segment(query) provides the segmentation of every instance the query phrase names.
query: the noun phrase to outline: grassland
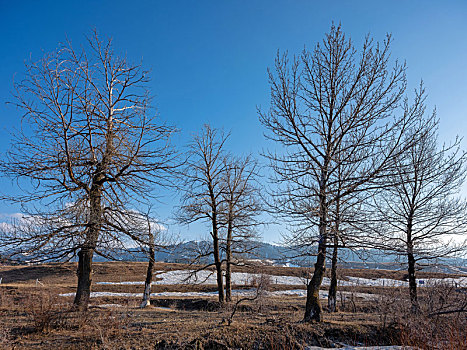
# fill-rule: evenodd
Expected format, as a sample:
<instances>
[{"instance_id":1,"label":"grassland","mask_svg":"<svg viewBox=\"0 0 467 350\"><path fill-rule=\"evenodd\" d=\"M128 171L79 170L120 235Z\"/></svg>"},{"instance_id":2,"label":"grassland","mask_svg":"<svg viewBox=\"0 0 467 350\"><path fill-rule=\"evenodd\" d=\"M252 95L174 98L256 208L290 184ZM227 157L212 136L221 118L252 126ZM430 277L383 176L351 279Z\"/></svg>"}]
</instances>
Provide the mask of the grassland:
<instances>
[{"instance_id":1,"label":"grassland","mask_svg":"<svg viewBox=\"0 0 467 350\"><path fill-rule=\"evenodd\" d=\"M214 295L201 297L188 296L180 297L167 295L154 298L151 307L139 309L140 297L107 296L92 298L88 312L72 311L72 298L59 295L74 292L76 283L76 264L70 263L26 266L0 266L0 343L2 349L249 349L303 349L308 346L337 347L342 344L365 345L413 345L423 348L465 349L467 342L465 314L460 312L426 317L440 306L440 295L444 298L443 307L451 307L463 302L464 288L420 288L423 311L416 315L408 314L405 288L374 286L342 286L339 301L339 313L325 313L323 322L319 324L302 324L301 321L305 299L294 295L275 295L271 293L255 300L241 303L229 326L227 321L232 313L232 304L221 308ZM145 279L146 264L137 262L110 262L94 264L93 292L142 293L143 286L138 284L101 284L97 282L139 282ZM404 271L368 270L340 270L340 278L344 280L353 277L372 279L386 278L401 281L404 276ZM304 269L269 266L253 267L236 267L235 272L261 273L279 276L305 276L309 271ZM169 292L215 292L215 285L174 284L156 284L151 290L156 293ZM187 265L157 263L156 271L184 270L193 268ZM294 285L276 285L272 283L268 287L269 292L305 288ZM255 290L255 281L248 284L234 286L234 290ZM418 278L459 277L420 272ZM368 299L360 295L372 295Z\"/></svg>"}]
</instances>

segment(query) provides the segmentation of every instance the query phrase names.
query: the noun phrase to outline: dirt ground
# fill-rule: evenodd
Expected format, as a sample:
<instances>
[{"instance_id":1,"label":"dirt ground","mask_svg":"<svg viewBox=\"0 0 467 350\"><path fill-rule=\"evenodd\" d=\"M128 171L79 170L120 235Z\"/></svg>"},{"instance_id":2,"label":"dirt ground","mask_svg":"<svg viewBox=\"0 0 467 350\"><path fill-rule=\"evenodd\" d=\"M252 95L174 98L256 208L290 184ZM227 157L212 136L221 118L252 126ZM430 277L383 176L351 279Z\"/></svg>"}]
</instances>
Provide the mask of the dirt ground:
<instances>
[{"instance_id":1,"label":"dirt ground","mask_svg":"<svg viewBox=\"0 0 467 350\"><path fill-rule=\"evenodd\" d=\"M61 297L59 293L71 293L75 291L76 279L76 263L64 264L46 264L30 266L0 266L0 349L303 349L307 346L338 347L343 344L352 345L398 345L403 343L411 345L401 320L405 317L403 312L396 313L401 304L396 302L405 291L393 288L373 287L358 287L358 291L374 294L379 297L369 301L359 298L343 298L339 302L340 311L336 313L324 313L324 322L317 324L302 324L305 299L293 296L263 297L253 301L241 302L229 325L233 305L220 307L215 298L175 297L156 298L149 307L142 309L138 307L140 300L134 297L106 297L92 298L89 310L85 312L72 311L72 297ZM94 264L93 291L102 291L142 293L143 285L99 285L94 282L144 281L146 264L135 262L109 262ZM342 276L403 279L404 272L397 271L370 270L346 270L340 272ZM216 286L170 285L154 285L151 292L174 291L214 291ZM304 269L268 266L260 268L267 273L288 276L303 276ZM188 269L188 265L158 263L155 270L169 270ZM257 268L243 267L236 270L243 272L257 272ZM271 290L283 289L288 286L271 285ZM463 339L463 332L457 344L467 344L467 338ZM420 278L439 277L439 274L428 274ZM234 297L234 304L239 297Z\"/></svg>"}]
</instances>

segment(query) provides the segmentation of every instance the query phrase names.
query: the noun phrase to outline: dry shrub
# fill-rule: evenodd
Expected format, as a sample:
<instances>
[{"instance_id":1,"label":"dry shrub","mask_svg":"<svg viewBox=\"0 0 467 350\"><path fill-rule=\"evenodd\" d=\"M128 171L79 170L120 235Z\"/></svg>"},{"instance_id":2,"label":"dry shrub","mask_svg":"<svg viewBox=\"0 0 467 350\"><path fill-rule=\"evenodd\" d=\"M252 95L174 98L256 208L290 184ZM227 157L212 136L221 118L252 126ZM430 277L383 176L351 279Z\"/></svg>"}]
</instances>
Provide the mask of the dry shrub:
<instances>
[{"instance_id":1,"label":"dry shrub","mask_svg":"<svg viewBox=\"0 0 467 350\"><path fill-rule=\"evenodd\" d=\"M93 342L98 343L100 348L113 348L110 344L123 335L123 330L127 327L129 320L127 312L116 311L105 309L92 309L84 311L80 311L73 308L71 304L67 303L63 303L63 299L56 294L44 289L30 295L23 307L25 312L32 323L32 327L35 332L48 332L52 330L69 330L80 331L84 339L89 339Z\"/></svg>"},{"instance_id":2,"label":"dry shrub","mask_svg":"<svg viewBox=\"0 0 467 350\"><path fill-rule=\"evenodd\" d=\"M402 324L401 333L403 343L412 346L422 349L467 349L467 290L458 287L453 284L441 283L420 289L420 313L410 313L406 318Z\"/></svg>"},{"instance_id":3,"label":"dry shrub","mask_svg":"<svg viewBox=\"0 0 467 350\"><path fill-rule=\"evenodd\" d=\"M375 309L380 318L380 322L383 328L391 327L399 324L400 320L407 315L407 311L410 307L410 301L408 297L408 291L404 289L395 287L393 288L387 288L384 293L380 295L380 298L376 302Z\"/></svg>"},{"instance_id":4,"label":"dry shrub","mask_svg":"<svg viewBox=\"0 0 467 350\"><path fill-rule=\"evenodd\" d=\"M408 290L395 288L388 292L381 298L379 306L380 319L383 327L396 326L399 330L401 344L420 349L467 349L467 290L449 284L442 283L424 288L419 288L419 308L418 312L413 311L408 296Z\"/></svg>"},{"instance_id":5,"label":"dry shrub","mask_svg":"<svg viewBox=\"0 0 467 350\"><path fill-rule=\"evenodd\" d=\"M104 349L115 349L114 345L127 334L128 327L130 319L130 315L125 312L119 312L112 310L100 310L96 312L98 313L88 314L88 318L91 322L87 323L91 327L82 327L83 332L94 333L94 337L98 339L100 344L100 347Z\"/></svg>"},{"instance_id":6,"label":"dry shrub","mask_svg":"<svg viewBox=\"0 0 467 350\"><path fill-rule=\"evenodd\" d=\"M80 310L72 308L68 314L67 317L67 328L74 330L81 330L91 325L93 316L92 315L90 311L86 310Z\"/></svg>"},{"instance_id":7,"label":"dry shrub","mask_svg":"<svg viewBox=\"0 0 467 350\"><path fill-rule=\"evenodd\" d=\"M235 313L239 310L242 303L247 302L253 303L255 306L255 313L261 313L265 310L267 292L270 288L271 284L271 279L270 275L260 274L251 281L251 286L254 288L253 295L245 297L238 297L234 303L226 305L226 306L222 312L224 314L222 318L222 323L226 322L229 325L231 325ZM226 317L225 313L231 314Z\"/></svg>"},{"instance_id":8,"label":"dry shrub","mask_svg":"<svg viewBox=\"0 0 467 350\"><path fill-rule=\"evenodd\" d=\"M119 342L123 335L127 335L126 331L129 321L129 317L127 313L107 309L93 308L84 311L75 309L70 305L64 307L60 313L59 319L54 318L54 307L50 308L44 307L42 312L36 312L35 317L35 330L39 331L42 326L46 330L65 330L72 331L75 335L80 334L80 338L91 344L97 344L97 348L108 349L113 349L117 347L113 346ZM43 303L47 306L49 304Z\"/></svg>"},{"instance_id":9,"label":"dry shrub","mask_svg":"<svg viewBox=\"0 0 467 350\"><path fill-rule=\"evenodd\" d=\"M400 326L401 343L405 345L420 349L458 350L467 349L467 327L466 322L458 317L450 317L444 316L434 320L425 317L422 315L408 317Z\"/></svg>"},{"instance_id":10,"label":"dry shrub","mask_svg":"<svg viewBox=\"0 0 467 350\"><path fill-rule=\"evenodd\" d=\"M340 311L352 312L354 313L358 311L355 296L353 292L350 293L350 296L342 291L338 291L337 293L337 297L340 302L340 305L338 309Z\"/></svg>"},{"instance_id":11,"label":"dry shrub","mask_svg":"<svg viewBox=\"0 0 467 350\"><path fill-rule=\"evenodd\" d=\"M39 291L41 292L32 294L25 304L24 306L24 310L31 320L35 331L38 332L47 332L54 328L62 328L66 323L66 314L69 309L69 304L59 303L59 296L48 291Z\"/></svg>"},{"instance_id":12,"label":"dry shrub","mask_svg":"<svg viewBox=\"0 0 467 350\"><path fill-rule=\"evenodd\" d=\"M251 278L250 283L251 287L256 288L260 288L264 291L265 291L269 290L272 283L273 282L271 276L266 274L261 273L257 273L254 277Z\"/></svg>"},{"instance_id":13,"label":"dry shrub","mask_svg":"<svg viewBox=\"0 0 467 350\"><path fill-rule=\"evenodd\" d=\"M252 285L255 290L255 294L254 303L258 313L263 313L267 311L266 304L267 306L267 292L271 290L272 280L271 276L266 274L261 273L257 278L255 278Z\"/></svg>"}]
</instances>

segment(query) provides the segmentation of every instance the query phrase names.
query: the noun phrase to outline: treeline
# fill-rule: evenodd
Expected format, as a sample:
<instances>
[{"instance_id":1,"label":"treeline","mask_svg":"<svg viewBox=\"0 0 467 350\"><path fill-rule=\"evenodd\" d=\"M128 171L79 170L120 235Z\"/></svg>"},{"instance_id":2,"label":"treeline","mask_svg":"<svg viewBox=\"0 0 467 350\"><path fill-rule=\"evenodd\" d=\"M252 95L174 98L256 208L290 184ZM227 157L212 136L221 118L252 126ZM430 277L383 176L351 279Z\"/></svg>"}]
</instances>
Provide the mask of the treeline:
<instances>
[{"instance_id":1,"label":"treeline","mask_svg":"<svg viewBox=\"0 0 467 350\"><path fill-rule=\"evenodd\" d=\"M21 187L21 195L4 196L3 200L21 204L23 216L2 226L0 248L11 257L26 254L36 261L78 259L78 284L74 304L85 310L89 302L92 279L92 261L94 253L112 259L112 252L127 248L130 242L144 248L148 255L149 263L143 304L148 305L155 253L172 243L151 209L156 199L154 190L164 188L179 194L180 204L174 211L179 224L189 224L198 221L208 223L211 244L199 245L196 257L200 263L209 255L213 264L201 264L199 268L213 267L216 271L219 303L231 302L231 270L241 256L254 250L260 227L268 223L263 213L271 214L289 229L283 240L302 256L315 256L314 271L308 284L304 321L322 321L319 293L325 272L327 259L331 258L331 281L327 309L336 311L338 249L372 248L399 254L407 260L410 299L412 312L418 311L416 272L418 262L449 256L463 250L465 245L452 237L465 235L467 203L458 196L466 175L466 154L460 148L460 138L441 146L437 140L439 121L435 112L427 112L425 88L421 83L411 100L407 95L406 65L390 58L391 36L378 43L368 35L359 50L338 26L332 26L321 42L295 56L278 53L274 67L268 70L271 96L269 110L259 110L259 117L272 150L260 155L270 168L268 180L260 173L258 159L229 152L227 145L229 134L205 124L184 149L170 143L176 128L165 123L152 113L147 71L113 52L110 40L102 41L95 32L86 46L76 51L68 41L36 62L27 62L24 78L15 83L14 105L23 111L22 128L14 133L9 152L3 156L0 167L2 174L15 180Z\"/></svg>"}]
</instances>

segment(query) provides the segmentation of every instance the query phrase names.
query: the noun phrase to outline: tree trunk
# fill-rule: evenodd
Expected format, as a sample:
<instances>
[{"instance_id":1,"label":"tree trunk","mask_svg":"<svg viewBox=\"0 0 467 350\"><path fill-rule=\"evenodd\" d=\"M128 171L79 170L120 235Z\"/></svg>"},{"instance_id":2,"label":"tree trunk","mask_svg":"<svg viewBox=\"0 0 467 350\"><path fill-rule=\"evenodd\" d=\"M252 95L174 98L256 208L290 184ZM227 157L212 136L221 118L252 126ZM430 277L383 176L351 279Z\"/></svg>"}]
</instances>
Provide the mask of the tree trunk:
<instances>
[{"instance_id":1,"label":"tree trunk","mask_svg":"<svg viewBox=\"0 0 467 350\"><path fill-rule=\"evenodd\" d=\"M77 290L74 301L74 305L78 307L81 310L86 310L88 306L90 297L92 277L92 261L94 250L90 248L82 247L78 254L78 268L77 272L78 278L78 283Z\"/></svg>"},{"instance_id":2,"label":"tree trunk","mask_svg":"<svg viewBox=\"0 0 467 350\"><path fill-rule=\"evenodd\" d=\"M99 183L103 175L98 173L93 180L93 184L89 198L90 203L89 210L89 219L85 234L85 241L78 254L78 268L77 272L78 278L78 285L74 303L75 306L82 310L86 310L88 306L91 292L92 274L92 259L97 243L102 220L101 193L102 185L97 183Z\"/></svg>"},{"instance_id":3,"label":"tree trunk","mask_svg":"<svg viewBox=\"0 0 467 350\"><path fill-rule=\"evenodd\" d=\"M409 287L409 291L411 303L411 310L414 314L415 313L419 311L419 307L417 295L417 288L415 272L415 259L413 254L410 250L408 253L408 273Z\"/></svg>"},{"instance_id":4,"label":"tree trunk","mask_svg":"<svg viewBox=\"0 0 467 350\"><path fill-rule=\"evenodd\" d=\"M320 288L325 272L325 256L326 252L325 243L324 244L320 242L318 250L317 262L315 264L315 269L312 278L307 287L307 295L306 306L305 311L304 322L311 322L315 321L320 322L322 321L322 309L321 304L319 298L319 292Z\"/></svg>"},{"instance_id":5,"label":"tree trunk","mask_svg":"<svg viewBox=\"0 0 467 350\"><path fill-rule=\"evenodd\" d=\"M231 283L231 272L232 254L231 250L232 240L232 220L231 218L229 219L227 236L226 249L226 265L225 284L226 282L225 291L225 296L226 302L230 302L231 300L231 292L232 288Z\"/></svg>"},{"instance_id":6,"label":"tree trunk","mask_svg":"<svg viewBox=\"0 0 467 350\"><path fill-rule=\"evenodd\" d=\"M216 235L213 241L214 249L213 249L215 265L216 269L217 276L217 280L218 296L219 303L223 304L224 302L224 289L223 282L222 267L222 263L220 258L219 241L217 237L217 232Z\"/></svg>"},{"instance_id":7,"label":"tree trunk","mask_svg":"<svg viewBox=\"0 0 467 350\"><path fill-rule=\"evenodd\" d=\"M231 262L229 261L227 261L226 266L226 279L225 277L226 283L225 291L226 295L225 296L226 302L231 302L232 298L231 297L231 289L232 291L231 282Z\"/></svg>"},{"instance_id":8,"label":"tree trunk","mask_svg":"<svg viewBox=\"0 0 467 350\"><path fill-rule=\"evenodd\" d=\"M306 305L305 309L304 322L314 322L312 321L321 322L322 320L322 307L319 298L319 292L325 272L326 249L327 239L327 221L328 209L326 199L326 187L325 182L327 175L327 168L325 165L321 175L319 203L320 208L319 215L319 236L320 238L318 248L317 261L316 261L312 278L308 284L307 289Z\"/></svg>"},{"instance_id":9,"label":"tree trunk","mask_svg":"<svg viewBox=\"0 0 467 350\"><path fill-rule=\"evenodd\" d=\"M214 262L216 269L217 278L218 298L220 304L224 304L224 291L222 269L222 262L220 258L219 238L218 233L218 225L217 214L218 214L216 201L216 197L213 190L211 183L209 183L209 192L211 200L212 210L211 225L212 223L212 230L211 234L213 239L213 252Z\"/></svg>"},{"instance_id":10,"label":"tree trunk","mask_svg":"<svg viewBox=\"0 0 467 350\"><path fill-rule=\"evenodd\" d=\"M337 269L338 247L338 239L337 232L334 233L333 244L332 264L331 267L331 278L328 296L328 306L329 312L338 312L337 303Z\"/></svg>"},{"instance_id":11,"label":"tree trunk","mask_svg":"<svg viewBox=\"0 0 467 350\"><path fill-rule=\"evenodd\" d=\"M415 260L413 252L412 227L413 229L413 208L408 216L407 229L407 247L408 269L409 292L411 303L411 312L416 314L419 310L419 306L417 296L417 288L415 272Z\"/></svg>"},{"instance_id":12,"label":"tree trunk","mask_svg":"<svg viewBox=\"0 0 467 350\"><path fill-rule=\"evenodd\" d=\"M338 311L337 304L337 267L339 235L340 225L340 191L339 187L337 194L338 197L336 201L334 224L333 245L333 251L331 263L331 278L330 285L328 293L328 311L332 313ZM339 178L340 180L341 178L340 166L338 170Z\"/></svg>"},{"instance_id":13,"label":"tree trunk","mask_svg":"<svg viewBox=\"0 0 467 350\"><path fill-rule=\"evenodd\" d=\"M141 303L140 307L143 308L150 305L150 301L151 285L153 276L153 272L155 260L155 254L153 234L149 234L149 258L147 271L144 290L142 303Z\"/></svg>"}]
</instances>

